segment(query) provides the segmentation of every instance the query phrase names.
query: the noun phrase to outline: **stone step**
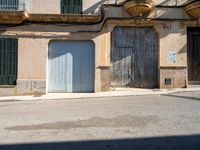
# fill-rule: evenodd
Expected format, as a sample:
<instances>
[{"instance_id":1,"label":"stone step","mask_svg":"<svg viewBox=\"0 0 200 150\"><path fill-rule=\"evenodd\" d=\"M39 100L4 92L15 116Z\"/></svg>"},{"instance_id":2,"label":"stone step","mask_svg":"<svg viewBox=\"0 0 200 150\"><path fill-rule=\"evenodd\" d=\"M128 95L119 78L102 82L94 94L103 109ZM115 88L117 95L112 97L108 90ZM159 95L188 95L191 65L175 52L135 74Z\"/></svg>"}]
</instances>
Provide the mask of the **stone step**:
<instances>
[{"instance_id":1,"label":"stone step","mask_svg":"<svg viewBox=\"0 0 200 150\"><path fill-rule=\"evenodd\" d=\"M188 85L200 85L200 81L188 81Z\"/></svg>"},{"instance_id":2,"label":"stone step","mask_svg":"<svg viewBox=\"0 0 200 150\"><path fill-rule=\"evenodd\" d=\"M200 88L200 84L188 84L187 88Z\"/></svg>"}]
</instances>

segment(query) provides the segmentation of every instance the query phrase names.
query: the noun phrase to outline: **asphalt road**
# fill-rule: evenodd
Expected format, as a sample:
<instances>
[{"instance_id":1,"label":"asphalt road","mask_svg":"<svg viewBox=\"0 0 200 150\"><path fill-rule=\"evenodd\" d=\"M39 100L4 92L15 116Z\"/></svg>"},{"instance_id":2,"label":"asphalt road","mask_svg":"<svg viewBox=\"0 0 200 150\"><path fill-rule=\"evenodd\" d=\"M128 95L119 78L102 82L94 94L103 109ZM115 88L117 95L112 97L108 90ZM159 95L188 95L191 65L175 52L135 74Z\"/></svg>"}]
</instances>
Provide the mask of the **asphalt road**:
<instances>
[{"instance_id":1,"label":"asphalt road","mask_svg":"<svg viewBox=\"0 0 200 150\"><path fill-rule=\"evenodd\" d=\"M30 150L35 149L40 150L64 150L68 149L73 150L144 150L195 150L200 150L200 92L186 92L167 95L137 96L125 97L80 99L66 100L20 101L0 101L0 150Z\"/></svg>"}]
</instances>

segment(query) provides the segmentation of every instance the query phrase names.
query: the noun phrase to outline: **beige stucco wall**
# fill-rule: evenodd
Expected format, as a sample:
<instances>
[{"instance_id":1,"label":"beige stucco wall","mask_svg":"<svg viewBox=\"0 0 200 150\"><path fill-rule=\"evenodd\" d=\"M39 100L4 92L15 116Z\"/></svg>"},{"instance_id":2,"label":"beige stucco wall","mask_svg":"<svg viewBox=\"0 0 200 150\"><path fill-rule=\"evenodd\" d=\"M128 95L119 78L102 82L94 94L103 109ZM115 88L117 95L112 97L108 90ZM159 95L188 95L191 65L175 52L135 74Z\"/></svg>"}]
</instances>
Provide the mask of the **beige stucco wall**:
<instances>
[{"instance_id":1,"label":"beige stucco wall","mask_svg":"<svg viewBox=\"0 0 200 150\"><path fill-rule=\"evenodd\" d=\"M187 38L186 29L180 22L176 21L173 22L169 21L164 23L155 25L156 31L158 32L159 40L159 46L160 52L159 50L160 60L160 66L162 67L169 66L171 67L176 66L187 66L187 45L186 47L187 42ZM173 64L171 64L168 60L168 56L170 51L172 51L176 52L176 62Z\"/></svg>"},{"instance_id":2,"label":"beige stucco wall","mask_svg":"<svg viewBox=\"0 0 200 150\"><path fill-rule=\"evenodd\" d=\"M29 13L44 14L60 14L61 12L60 8L60 4L61 0L33 0L29 0ZM103 3L107 3L107 0L83 0L83 13L85 14L89 14L98 13L99 8Z\"/></svg>"},{"instance_id":3,"label":"beige stucco wall","mask_svg":"<svg viewBox=\"0 0 200 150\"><path fill-rule=\"evenodd\" d=\"M108 91L110 88L110 79L109 81L110 73L109 75L110 69L110 31L106 32L98 33L96 37L93 39L95 43L95 53L96 51L95 58L96 62L95 81L95 91L97 92L104 91Z\"/></svg>"},{"instance_id":4,"label":"beige stucco wall","mask_svg":"<svg viewBox=\"0 0 200 150\"><path fill-rule=\"evenodd\" d=\"M85 1L83 0L83 13L85 14L89 14L98 13L99 9L99 8L104 2L105 1L107 0L87 0Z\"/></svg>"},{"instance_id":5,"label":"beige stucco wall","mask_svg":"<svg viewBox=\"0 0 200 150\"><path fill-rule=\"evenodd\" d=\"M193 0L152 0L155 5L170 6L177 6L182 5L191 1ZM128 0L117 0L117 4L118 2L119 4L124 2ZM115 3L116 0L107 0L111 3Z\"/></svg>"},{"instance_id":6,"label":"beige stucco wall","mask_svg":"<svg viewBox=\"0 0 200 150\"><path fill-rule=\"evenodd\" d=\"M29 0L27 5L29 14L30 13L43 14L60 14L60 1L62 0ZM83 0L83 13L86 14L95 14L99 13L99 9L102 4L115 4L116 0ZM153 3L156 5L169 6L178 6L183 5L186 3L192 1L190 0L153 0ZM119 5L121 3L119 2L123 2L126 0L118 0Z\"/></svg>"},{"instance_id":7,"label":"beige stucco wall","mask_svg":"<svg viewBox=\"0 0 200 150\"><path fill-rule=\"evenodd\" d=\"M18 79L46 79L46 64L47 56L48 44L49 40L47 39L43 39L25 38L19 38L18 57Z\"/></svg>"},{"instance_id":8,"label":"beige stucco wall","mask_svg":"<svg viewBox=\"0 0 200 150\"><path fill-rule=\"evenodd\" d=\"M192 0L153 0L153 1L156 5L169 6L176 6L186 4L184 3L188 2Z\"/></svg>"},{"instance_id":9,"label":"beige stucco wall","mask_svg":"<svg viewBox=\"0 0 200 150\"><path fill-rule=\"evenodd\" d=\"M96 48L98 49L98 54L97 52L96 58L98 58L97 61L97 67L101 66L105 67L106 66L110 66L110 32L106 32L108 33L102 33L102 35L100 35L96 38L94 40L96 44Z\"/></svg>"},{"instance_id":10,"label":"beige stucco wall","mask_svg":"<svg viewBox=\"0 0 200 150\"><path fill-rule=\"evenodd\" d=\"M60 14L60 0L29 0L29 8L28 13L44 14Z\"/></svg>"}]
</instances>

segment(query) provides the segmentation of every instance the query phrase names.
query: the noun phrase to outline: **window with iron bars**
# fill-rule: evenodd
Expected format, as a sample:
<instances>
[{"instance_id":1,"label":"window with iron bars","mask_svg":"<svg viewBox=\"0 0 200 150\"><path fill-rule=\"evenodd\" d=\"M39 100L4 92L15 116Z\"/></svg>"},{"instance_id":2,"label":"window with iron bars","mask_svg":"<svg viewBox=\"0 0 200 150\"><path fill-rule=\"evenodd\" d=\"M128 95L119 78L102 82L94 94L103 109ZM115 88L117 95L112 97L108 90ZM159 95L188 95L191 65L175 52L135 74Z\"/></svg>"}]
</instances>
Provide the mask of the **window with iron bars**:
<instances>
[{"instance_id":1,"label":"window with iron bars","mask_svg":"<svg viewBox=\"0 0 200 150\"><path fill-rule=\"evenodd\" d=\"M18 10L19 4L19 0L0 0L0 10Z\"/></svg>"},{"instance_id":2,"label":"window with iron bars","mask_svg":"<svg viewBox=\"0 0 200 150\"><path fill-rule=\"evenodd\" d=\"M82 0L61 0L61 13L64 14L81 14L82 12Z\"/></svg>"}]
</instances>

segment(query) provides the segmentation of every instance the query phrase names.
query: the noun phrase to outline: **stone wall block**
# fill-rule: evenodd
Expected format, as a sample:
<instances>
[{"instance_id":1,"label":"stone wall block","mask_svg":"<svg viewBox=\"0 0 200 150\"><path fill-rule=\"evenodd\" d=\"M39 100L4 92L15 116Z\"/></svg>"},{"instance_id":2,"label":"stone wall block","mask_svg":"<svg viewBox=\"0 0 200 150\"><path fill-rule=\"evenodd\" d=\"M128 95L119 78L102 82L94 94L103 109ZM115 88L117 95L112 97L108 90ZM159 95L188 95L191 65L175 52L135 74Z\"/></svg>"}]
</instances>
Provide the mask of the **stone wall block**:
<instances>
[{"instance_id":1,"label":"stone wall block","mask_svg":"<svg viewBox=\"0 0 200 150\"><path fill-rule=\"evenodd\" d=\"M186 86L187 69L185 68L161 68L160 71L160 88L185 88ZM171 79L171 84L167 84L166 81L166 79Z\"/></svg>"}]
</instances>

